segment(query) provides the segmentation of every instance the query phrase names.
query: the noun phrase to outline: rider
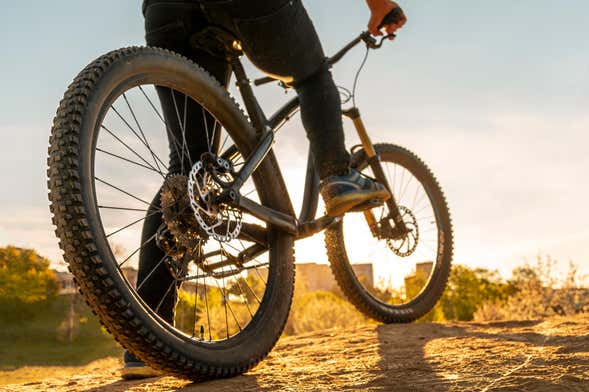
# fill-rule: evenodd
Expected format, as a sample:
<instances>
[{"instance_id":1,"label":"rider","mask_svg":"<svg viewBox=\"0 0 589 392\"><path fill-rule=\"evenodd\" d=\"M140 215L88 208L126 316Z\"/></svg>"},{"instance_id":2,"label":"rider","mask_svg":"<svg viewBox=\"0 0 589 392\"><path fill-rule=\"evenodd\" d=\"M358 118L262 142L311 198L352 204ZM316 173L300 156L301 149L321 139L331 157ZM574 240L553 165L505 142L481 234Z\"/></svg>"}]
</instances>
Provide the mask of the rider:
<instances>
[{"instance_id":1,"label":"rider","mask_svg":"<svg viewBox=\"0 0 589 392\"><path fill-rule=\"evenodd\" d=\"M144 14L147 44L168 49L188 57L210 73L222 85L227 87L231 70L227 61L194 44L193 35L212 25L219 26L229 31L240 40L245 53L254 64L267 73L278 76L293 86L299 96L301 117L321 181L320 190L329 216L338 216L352 209L361 210L364 203L373 207L375 201L382 202L390 197L384 186L348 167L350 157L345 148L340 97L331 75L319 38L301 0L144 0L142 9ZM142 298L154 309L159 302L159 315L172 323L177 290L165 294L173 279L164 265L154 265L164 254L152 240L140 253L138 282L149 273L153 274L140 291ZM387 34L392 34L405 24L406 19L398 4L390 0L366 0L371 13L368 28L373 35L383 35L378 26L392 10L396 17L383 27ZM126 351L124 358L123 378L137 378L155 375L152 370ZM142 238L151 238L161 224L162 216L150 210L159 207L159 195L156 195L144 224ZM199 156L207 147L203 129L194 129L185 134L192 156ZM176 113L169 94L158 91L165 117L173 120ZM170 173L178 163L178 157L171 156ZM166 297L162 303L162 295Z\"/></svg>"}]
</instances>

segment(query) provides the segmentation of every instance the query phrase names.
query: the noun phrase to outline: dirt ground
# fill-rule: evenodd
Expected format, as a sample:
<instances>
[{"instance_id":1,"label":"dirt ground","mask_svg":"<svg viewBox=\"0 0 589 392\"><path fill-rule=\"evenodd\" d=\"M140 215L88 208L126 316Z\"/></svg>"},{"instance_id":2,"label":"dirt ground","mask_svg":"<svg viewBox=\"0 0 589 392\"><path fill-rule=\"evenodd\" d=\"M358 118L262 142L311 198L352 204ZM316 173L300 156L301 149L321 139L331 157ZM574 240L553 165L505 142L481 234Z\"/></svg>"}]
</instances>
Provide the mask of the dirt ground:
<instances>
[{"instance_id":1,"label":"dirt ground","mask_svg":"<svg viewBox=\"0 0 589 392\"><path fill-rule=\"evenodd\" d=\"M361 326L355 329L325 331L282 339L268 358L252 371L240 377L197 384L170 377L161 377L125 383L118 378L119 358L109 358L96 361L82 367L24 368L9 372L0 372L0 391L83 391L88 392L159 391L223 391L227 392L269 390L300 391L331 390L431 391L589 391L589 314L569 318L558 318L542 321L522 321L491 323L459 323Z\"/></svg>"}]
</instances>

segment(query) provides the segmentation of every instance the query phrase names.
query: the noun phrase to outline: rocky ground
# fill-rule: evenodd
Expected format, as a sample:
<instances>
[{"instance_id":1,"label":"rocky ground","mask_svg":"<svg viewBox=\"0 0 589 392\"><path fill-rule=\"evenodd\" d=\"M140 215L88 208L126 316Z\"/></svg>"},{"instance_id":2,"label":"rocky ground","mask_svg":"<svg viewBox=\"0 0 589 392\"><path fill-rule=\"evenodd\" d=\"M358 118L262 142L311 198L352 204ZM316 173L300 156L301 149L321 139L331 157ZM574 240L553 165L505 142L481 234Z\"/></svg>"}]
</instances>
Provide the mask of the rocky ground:
<instances>
[{"instance_id":1,"label":"rocky ground","mask_svg":"<svg viewBox=\"0 0 589 392\"><path fill-rule=\"evenodd\" d=\"M542 321L523 321L488 323L464 323L361 326L356 329L332 330L282 339L267 359L252 371L240 377L198 384L170 377L161 377L125 383L118 378L119 359L109 358L93 362L83 367L23 368L9 372L0 372L0 391L84 391L88 392L153 391L247 391L270 390L301 391L332 390L433 391L589 391L589 314L569 318L558 318Z\"/></svg>"}]
</instances>

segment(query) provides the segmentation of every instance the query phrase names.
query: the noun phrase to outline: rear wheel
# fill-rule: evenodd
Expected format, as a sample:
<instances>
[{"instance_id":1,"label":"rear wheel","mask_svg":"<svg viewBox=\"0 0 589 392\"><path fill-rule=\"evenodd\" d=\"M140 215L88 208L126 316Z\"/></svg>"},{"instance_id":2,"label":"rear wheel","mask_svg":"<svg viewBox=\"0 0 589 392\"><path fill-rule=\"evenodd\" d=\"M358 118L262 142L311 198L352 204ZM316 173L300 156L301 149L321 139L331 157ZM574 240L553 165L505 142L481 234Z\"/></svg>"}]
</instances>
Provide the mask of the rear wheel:
<instances>
[{"instance_id":1,"label":"rear wheel","mask_svg":"<svg viewBox=\"0 0 589 392\"><path fill-rule=\"evenodd\" d=\"M408 230L404 233L395 232L394 222L386 205L361 213L347 213L340 222L326 230L325 239L328 256L334 276L345 295L360 311L372 318L387 323L397 323L410 322L424 315L433 308L444 290L451 266L453 241L451 221L444 196L436 179L429 169L416 155L401 147L389 144L376 144L375 148L392 193ZM353 155L352 164L360 171L374 177L364 150Z\"/></svg>"},{"instance_id":2,"label":"rear wheel","mask_svg":"<svg viewBox=\"0 0 589 392\"><path fill-rule=\"evenodd\" d=\"M248 370L266 356L281 334L289 312L293 289L293 236L275 229L237 209L213 201L237 170L256 143L255 131L224 89L197 65L178 55L157 48L129 48L115 51L98 58L79 74L66 92L55 117L50 143L48 165L51 208L64 256L84 296L101 321L120 343L136 356L157 369L194 380L232 376ZM242 189L243 194L273 209L293 214L274 156L270 154ZM168 100L167 112L159 103ZM193 148L199 140L201 150Z\"/></svg>"}]
</instances>

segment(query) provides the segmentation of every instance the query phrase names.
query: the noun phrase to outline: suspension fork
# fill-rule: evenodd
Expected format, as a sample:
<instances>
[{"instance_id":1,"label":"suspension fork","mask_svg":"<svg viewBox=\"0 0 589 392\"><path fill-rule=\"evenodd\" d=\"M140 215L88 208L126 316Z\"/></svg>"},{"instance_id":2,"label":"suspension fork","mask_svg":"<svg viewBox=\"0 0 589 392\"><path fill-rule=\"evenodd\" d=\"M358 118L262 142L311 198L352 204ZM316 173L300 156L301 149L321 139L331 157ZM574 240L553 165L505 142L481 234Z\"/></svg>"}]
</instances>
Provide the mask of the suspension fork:
<instances>
[{"instance_id":1,"label":"suspension fork","mask_svg":"<svg viewBox=\"0 0 589 392\"><path fill-rule=\"evenodd\" d=\"M379 157L369 136L362 120L358 108L354 107L343 111L344 115L352 120L359 136L364 150L368 158L368 163L374 173L376 180L385 186L391 195L390 199L386 201L387 206L389 210L389 215L393 220L395 224L394 231L400 235L406 233L407 229L401 215L393 194L392 189L384 172ZM377 222L371 209L363 212L366 219L373 232L376 231Z\"/></svg>"}]
</instances>

